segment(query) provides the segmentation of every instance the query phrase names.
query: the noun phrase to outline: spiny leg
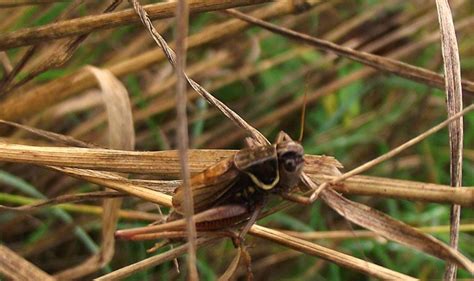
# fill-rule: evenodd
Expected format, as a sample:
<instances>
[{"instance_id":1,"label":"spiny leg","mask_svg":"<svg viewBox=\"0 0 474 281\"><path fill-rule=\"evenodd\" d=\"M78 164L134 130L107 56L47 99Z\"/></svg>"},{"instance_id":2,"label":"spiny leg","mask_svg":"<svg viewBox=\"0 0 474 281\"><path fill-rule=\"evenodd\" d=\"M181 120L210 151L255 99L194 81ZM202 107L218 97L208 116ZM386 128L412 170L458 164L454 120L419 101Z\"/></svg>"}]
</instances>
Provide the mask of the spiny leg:
<instances>
[{"instance_id":1,"label":"spiny leg","mask_svg":"<svg viewBox=\"0 0 474 281\"><path fill-rule=\"evenodd\" d=\"M255 208L251 216L242 229L239 234L239 240L243 241L245 236L256 221L260 215L264 205L265 205L265 202L261 202L257 204L256 203Z\"/></svg>"}]
</instances>

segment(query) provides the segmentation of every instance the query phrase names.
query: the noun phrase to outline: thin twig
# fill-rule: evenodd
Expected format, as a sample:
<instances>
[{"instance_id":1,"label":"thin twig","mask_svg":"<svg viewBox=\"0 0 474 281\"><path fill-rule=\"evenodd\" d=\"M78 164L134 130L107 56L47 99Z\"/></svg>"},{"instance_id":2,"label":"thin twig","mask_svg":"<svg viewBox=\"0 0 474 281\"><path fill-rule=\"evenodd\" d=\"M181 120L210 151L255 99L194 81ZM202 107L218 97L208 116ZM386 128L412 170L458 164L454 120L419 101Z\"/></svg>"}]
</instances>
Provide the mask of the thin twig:
<instances>
[{"instance_id":1,"label":"thin twig","mask_svg":"<svg viewBox=\"0 0 474 281\"><path fill-rule=\"evenodd\" d=\"M183 73L184 76L193 89L211 104L217 107L220 111L237 125L243 129L259 143L259 144L264 145L270 144L270 142L257 130L251 126L242 118L232 110L219 100L216 98L200 85L192 79L188 77L186 73ZM150 30L153 38L163 51L171 65L176 68L176 54L169 46L162 36L157 32L152 23L150 18L146 15L146 11L143 10L144 16L142 19L143 23L147 28L147 30Z\"/></svg>"},{"instance_id":2,"label":"thin twig","mask_svg":"<svg viewBox=\"0 0 474 281\"><path fill-rule=\"evenodd\" d=\"M110 273L102 276L94 280L102 281L109 280L116 280L123 279L132 274L160 264L166 261L174 259L187 252L188 244L183 244L183 245L165 252L161 254L153 256L128 266L121 268ZM195 240L198 247L207 244L208 244L214 240L216 240L212 238L203 238Z\"/></svg>"},{"instance_id":3,"label":"thin twig","mask_svg":"<svg viewBox=\"0 0 474 281\"><path fill-rule=\"evenodd\" d=\"M366 171L375 166L391 158L400 153L409 147L414 145L420 142L429 136L437 132L448 125L455 120L461 117L468 112L474 110L474 104L472 104L463 110L421 134L414 138L397 147L386 153L346 173L329 182L326 182L320 185L317 190L312 196L316 196L325 188L329 185L333 185L337 183L347 179L353 176L361 173Z\"/></svg>"},{"instance_id":4,"label":"thin twig","mask_svg":"<svg viewBox=\"0 0 474 281\"><path fill-rule=\"evenodd\" d=\"M140 22L133 9L129 9L108 14L90 16L86 16L74 19L61 21L56 23L48 24L37 27L20 29L21 30L0 35L0 50L5 50L11 48L34 44L41 42L88 33L99 30ZM191 12L195 13L211 11L249 5L253 5L270 1L266 0L235 0L231 1L211 0L203 0L199 1L192 1L191 6ZM176 2L168 2L164 3L158 3L144 6L151 15L152 19L161 19L173 17L176 10Z\"/></svg>"}]
</instances>

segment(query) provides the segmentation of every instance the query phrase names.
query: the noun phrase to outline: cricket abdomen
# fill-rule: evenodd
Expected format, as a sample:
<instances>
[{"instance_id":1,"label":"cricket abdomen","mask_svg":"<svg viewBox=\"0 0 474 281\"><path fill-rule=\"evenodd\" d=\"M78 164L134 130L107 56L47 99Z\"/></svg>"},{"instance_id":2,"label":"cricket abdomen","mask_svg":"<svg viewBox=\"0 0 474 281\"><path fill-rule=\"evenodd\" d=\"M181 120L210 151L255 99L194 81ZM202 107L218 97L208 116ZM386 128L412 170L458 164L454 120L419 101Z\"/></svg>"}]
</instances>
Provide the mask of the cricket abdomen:
<instances>
[{"instance_id":1,"label":"cricket abdomen","mask_svg":"<svg viewBox=\"0 0 474 281\"><path fill-rule=\"evenodd\" d=\"M246 213L241 215L220 219L209 221L205 221L197 223L196 224L196 229L199 231L220 230L235 227L240 225L244 222L249 219L249 213Z\"/></svg>"}]
</instances>

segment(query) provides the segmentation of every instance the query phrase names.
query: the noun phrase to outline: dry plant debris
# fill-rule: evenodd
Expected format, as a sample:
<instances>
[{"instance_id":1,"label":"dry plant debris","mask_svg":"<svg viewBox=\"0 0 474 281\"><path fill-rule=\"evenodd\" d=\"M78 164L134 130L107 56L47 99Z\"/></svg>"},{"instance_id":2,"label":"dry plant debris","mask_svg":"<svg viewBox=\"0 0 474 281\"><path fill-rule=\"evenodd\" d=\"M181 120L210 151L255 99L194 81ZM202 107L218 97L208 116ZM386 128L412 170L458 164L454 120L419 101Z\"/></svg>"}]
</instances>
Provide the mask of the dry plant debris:
<instances>
[{"instance_id":1,"label":"dry plant debris","mask_svg":"<svg viewBox=\"0 0 474 281\"><path fill-rule=\"evenodd\" d=\"M474 21L469 1L417 3L393 0L378 4L364 3L359 6L349 1L191 1L189 23L186 11L173 19L178 4L134 1L135 12L127 1L107 1L103 3L83 3L79 1L21 1L0 3L0 16L5 19L0 25L0 133L0 201L1 261L10 260L0 266L0 274L15 279L34 275L36 280L81 279L117 280L125 278L178 279L172 261L190 250L199 262L187 258L188 268L181 266L181 274L205 280L250 276L244 265L252 256L253 278L356 279L364 275L384 279L438 278L445 273L446 280L469 277L473 270L472 227L474 197L472 177L462 177L462 171L472 176L474 135L461 129L472 124L473 75L471 34L467 31ZM178 184L184 162L193 175L236 152L220 148L240 148L246 135L263 145L281 129L295 136L299 129L299 113L304 102L308 105L303 143L306 153L304 182L321 197L312 206L297 206L274 199L263 216L273 215L249 231L257 239L248 237L249 251L233 250L227 239L201 238L175 248L164 248L150 258L142 249L154 247L153 242L114 241L114 230L164 220L160 207L171 207L171 192ZM449 203L456 205L452 218L452 248L447 246L447 232L432 237L405 225L401 220L415 226L446 225L449 221ZM188 135L191 148L180 165L180 153L172 150ZM329 228L345 234L319 236L318 244L308 241L315 231ZM351 221L373 231L362 241ZM422 251L414 252L381 239L381 235ZM187 96L187 111L182 98L175 101L175 89ZM446 273L442 263L421 253L426 252L448 262ZM182 77L187 79L192 89L183 89ZM354 269L342 272L331 264ZM174 107L181 107L178 123ZM341 161L348 172L341 175ZM242 6L239 11L221 11ZM466 159L462 163L463 141ZM336 157L312 155L323 153ZM140 18L146 26L137 24ZM159 50L152 37L164 51Z\"/></svg>"}]
</instances>

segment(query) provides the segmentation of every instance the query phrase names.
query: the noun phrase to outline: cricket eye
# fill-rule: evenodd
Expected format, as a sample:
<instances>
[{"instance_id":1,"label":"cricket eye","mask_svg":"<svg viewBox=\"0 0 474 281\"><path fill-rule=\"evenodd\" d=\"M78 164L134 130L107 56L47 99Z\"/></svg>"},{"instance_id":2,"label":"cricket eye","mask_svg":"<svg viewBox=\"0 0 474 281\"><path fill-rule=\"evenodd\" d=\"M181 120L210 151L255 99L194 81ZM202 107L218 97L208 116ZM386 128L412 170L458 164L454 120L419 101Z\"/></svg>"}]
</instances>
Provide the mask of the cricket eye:
<instances>
[{"instance_id":1,"label":"cricket eye","mask_svg":"<svg viewBox=\"0 0 474 281\"><path fill-rule=\"evenodd\" d=\"M296 163L295 159L285 159L283 163L284 165L285 170L289 172L294 172L296 169Z\"/></svg>"}]
</instances>

